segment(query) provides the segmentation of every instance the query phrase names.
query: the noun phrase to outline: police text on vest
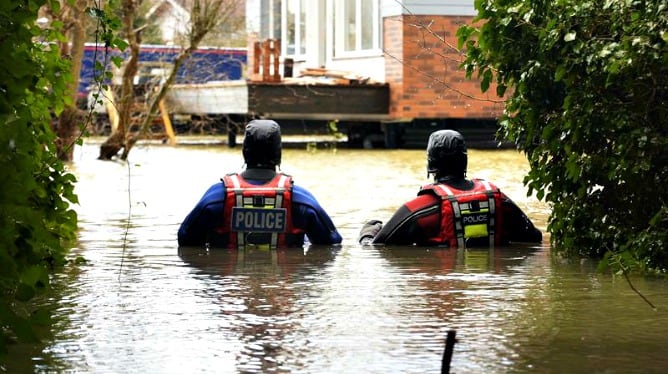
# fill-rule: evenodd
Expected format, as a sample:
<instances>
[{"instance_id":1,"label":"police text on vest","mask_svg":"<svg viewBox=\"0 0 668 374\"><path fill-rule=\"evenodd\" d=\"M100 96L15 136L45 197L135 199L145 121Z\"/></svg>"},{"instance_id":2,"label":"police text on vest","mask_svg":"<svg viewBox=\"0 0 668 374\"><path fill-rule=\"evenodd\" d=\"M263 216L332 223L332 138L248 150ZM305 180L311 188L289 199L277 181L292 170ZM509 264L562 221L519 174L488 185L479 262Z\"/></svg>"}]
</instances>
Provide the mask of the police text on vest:
<instances>
[{"instance_id":1,"label":"police text on vest","mask_svg":"<svg viewBox=\"0 0 668 374\"><path fill-rule=\"evenodd\" d=\"M286 228L287 213L285 208L273 208L269 209L259 208L248 208L234 207L232 210L231 230L235 232L284 232Z\"/></svg>"}]
</instances>

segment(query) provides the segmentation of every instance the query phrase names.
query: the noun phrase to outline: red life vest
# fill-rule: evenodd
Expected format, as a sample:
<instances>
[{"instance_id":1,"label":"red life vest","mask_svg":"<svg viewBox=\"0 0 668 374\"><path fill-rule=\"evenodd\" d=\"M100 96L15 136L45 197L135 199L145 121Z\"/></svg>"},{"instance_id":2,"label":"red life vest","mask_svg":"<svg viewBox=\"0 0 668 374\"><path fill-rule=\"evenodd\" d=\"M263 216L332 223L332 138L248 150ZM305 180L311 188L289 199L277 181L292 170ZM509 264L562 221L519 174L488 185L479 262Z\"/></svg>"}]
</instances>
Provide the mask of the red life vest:
<instances>
[{"instance_id":1,"label":"red life vest","mask_svg":"<svg viewBox=\"0 0 668 374\"><path fill-rule=\"evenodd\" d=\"M236 173L224 175L222 179L225 185L225 194L224 221L226 225L220 230L222 234L229 233L229 248L239 248L249 245L268 245L272 248L303 244L304 236L304 231L294 227L292 223L292 177L279 172L271 181L261 185L252 184Z\"/></svg>"},{"instance_id":2,"label":"red life vest","mask_svg":"<svg viewBox=\"0 0 668 374\"><path fill-rule=\"evenodd\" d=\"M423 186L418 194L433 193L442 198L441 211L440 230L436 237L429 238L429 242L437 244L447 244L452 248L464 248L469 240L479 238L476 242L483 241L491 247L501 245L502 223L502 194L499 189L490 182L480 179L474 179L474 188L470 190L459 190L441 183L436 183Z\"/></svg>"}]
</instances>

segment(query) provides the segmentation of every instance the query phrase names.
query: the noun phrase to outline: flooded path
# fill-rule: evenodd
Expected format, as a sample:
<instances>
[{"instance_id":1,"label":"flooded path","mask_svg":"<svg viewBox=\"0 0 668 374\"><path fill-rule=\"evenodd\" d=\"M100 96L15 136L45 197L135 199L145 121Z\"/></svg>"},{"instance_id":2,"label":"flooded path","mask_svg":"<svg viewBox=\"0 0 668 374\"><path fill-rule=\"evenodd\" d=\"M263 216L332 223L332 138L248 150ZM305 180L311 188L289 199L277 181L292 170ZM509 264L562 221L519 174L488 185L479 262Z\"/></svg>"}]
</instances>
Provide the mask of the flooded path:
<instances>
[{"instance_id":1,"label":"flooded path","mask_svg":"<svg viewBox=\"0 0 668 374\"><path fill-rule=\"evenodd\" d=\"M143 373L439 373L447 330L457 330L457 340L451 366L455 373L664 373L668 368L668 357L664 354L668 333L668 281L634 279L634 285L659 308L652 311L629 287L624 279L597 274L592 263L564 264L551 262L548 240L541 246L468 251L427 248L361 247L355 241L362 223L373 218L386 221L398 206L415 195L420 185L427 182L424 151L400 150L284 150L282 170L312 192L330 215L344 237L343 245L268 252L178 248L175 235L181 221L208 187L225 173L242 168L241 150L215 146L137 146L131 153L129 163L96 161L98 147L93 144L77 148L72 170L78 177L80 240L73 254L83 256L88 263L58 275L54 281L54 296L46 302L54 315L53 338L41 345L17 347L9 372ZM488 178L514 199L544 232L549 209L533 197L527 197L522 181L528 166L522 155L514 151L469 151L469 176Z\"/></svg>"}]
</instances>

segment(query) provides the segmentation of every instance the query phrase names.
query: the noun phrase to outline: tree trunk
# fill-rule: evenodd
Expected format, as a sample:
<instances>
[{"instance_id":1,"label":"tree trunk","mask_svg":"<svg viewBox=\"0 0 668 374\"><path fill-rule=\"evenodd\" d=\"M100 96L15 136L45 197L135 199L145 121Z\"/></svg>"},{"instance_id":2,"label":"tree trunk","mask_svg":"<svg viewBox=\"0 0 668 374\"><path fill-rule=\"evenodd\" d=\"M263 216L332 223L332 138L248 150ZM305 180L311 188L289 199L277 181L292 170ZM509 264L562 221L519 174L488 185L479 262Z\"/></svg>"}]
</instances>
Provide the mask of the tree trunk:
<instances>
[{"instance_id":1,"label":"tree trunk","mask_svg":"<svg viewBox=\"0 0 668 374\"><path fill-rule=\"evenodd\" d=\"M175 58L172 69L172 70L164 83L159 88L157 92L152 93L149 97L149 104L146 115L142 119L139 132L132 134L130 134L126 137L125 148L123 153L121 159L126 160L131 149L141 137L149 132L149 128L158 111L160 101L166 96L167 91L174 81L175 81L178 70L183 63L192 53L192 52L196 47L191 46L183 51Z\"/></svg>"},{"instance_id":2,"label":"tree trunk","mask_svg":"<svg viewBox=\"0 0 668 374\"><path fill-rule=\"evenodd\" d=\"M124 36L128 39L130 55L124 67L120 92L120 100L117 101L117 105L119 117L118 127L114 130L110 136L100 147L100 153L98 159L109 160L116 155L121 149L125 148L122 159L126 159L128 151L126 141L131 122L132 110L135 98L134 87L133 81L138 69L139 48L141 40L140 33L133 30L133 22L136 11L136 2L133 0L123 0L122 4L123 12L122 20Z\"/></svg>"},{"instance_id":3,"label":"tree trunk","mask_svg":"<svg viewBox=\"0 0 668 374\"><path fill-rule=\"evenodd\" d=\"M73 157L74 146L77 138L81 135L81 127L87 120L87 113L73 106L66 106L57 120L55 131L57 137L55 141L58 158L63 161L72 161Z\"/></svg>"},{"instance_id":4,"label":"tree trunk","mask_svg":"<svg viewBox=\"0 0 668 374\"><path fill-rule=\"evenodd\" d=\"M124 147L124 142L125 138L124 134L118 131L114 131L106 140L102 145L101 143L98 159L103 160L110 160L117 155L120 150Z\"/></svg>"},{"instance_id":5,"label":"tree trunk","mask_svg":"<svg viewBox=\"0 0 668 374\"><path fill-rule=\"evenodd\" d=\"M86 123L90 121L90 116L86 116L86 113L77 107L78 87L84 50L86 19L85 10L88 4L88 0L78 0L73 3L62 2L62 10L58 17L64 24L64 33L69 35L68 42L61 43L60 48L61 56L70 60L72 79L68 88L72 102L66 106L55 123L54 131L57 137L56 144L58 157L64 161L72 161L75 142L82 132Z\"/></svg>"},{"instance_id":6,"label":"tree trunk","mask_svg":"<svg viewBox=\"0 0 668 374\"><path fill-rule=\"evenodd\" d=\"M119 121L117 129L101 147L99 159L109 159L123 149L120 159L125 160L133 146L148 132L153 119L156 116L159 104L170 86L174 81L179 67L190 55L206 35L216 26L228 22L236 13L236 9L243 3L239 0L193 0L191 6L190 29L187 36L188 44L174 61L173 70L159 91L150 95L148 110L142 117L138 133L129 134L133 107L135 100L133 81L138 69L139 48L141 41L141 31L143 27L133 30L133 22L136 15L137 0L122 0L122 17L123 31L128 42L131 54L125 66L122 81L122 87L118 103Z\"/></svg>"}]
</instances>

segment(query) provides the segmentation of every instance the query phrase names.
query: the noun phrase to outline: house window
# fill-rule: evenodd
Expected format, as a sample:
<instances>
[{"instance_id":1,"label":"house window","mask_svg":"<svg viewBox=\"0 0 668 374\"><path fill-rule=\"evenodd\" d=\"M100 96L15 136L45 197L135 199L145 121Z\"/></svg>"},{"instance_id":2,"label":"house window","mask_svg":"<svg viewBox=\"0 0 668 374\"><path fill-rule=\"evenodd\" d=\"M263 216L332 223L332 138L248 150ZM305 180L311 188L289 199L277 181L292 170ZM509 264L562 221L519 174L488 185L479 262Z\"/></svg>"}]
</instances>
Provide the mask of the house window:
<instances>
[{"instance_id":1,"label":"house window","mask_svg":"<svg viewBox=\"0 0 668 374\"><path fill-rule=\"evenodd\" d=\"M261 0L261 13L262 11L261 20L262 20L261 24L260 37L263 39L281 39L281 0Z\"/></svg>"},{"instance_id":2,"label":"house window","mask_svg":"<svg viewBox=\"0 0 668 374\"><path fill-rule=\"evenodd\" d=\"M306 16L305 12L306 4L306 0L285 0L283 2L284 26L282 36L283 51L285 55L294 56L304 55L306 52L305 48L306 36Z\"/></svg>"},{"instance_id":3,"label":"house window","mask_svg":"<svg viewBox=\"0 0 668 374\"><path fill-rule=\"evenodd\" d=\"M306 16L305 12L307 0L261 0L261 24L260 37L263 39L277 39L281 40L282 54L288 56L300 56L306 53L305 47L306 43Z\"/></svg>"},{"instance_id":4,"label":"house window","mask_svg":"<svg viewBox=\"0 0 668 374\"><path fill-rule=\"evenodd\" d=\"M334 26L335 42L335 56L341 56L359 54L360 52L371 51L380 49L380 23L379 0L344 0L335 2L335 22Z\"/></svg>"}]
</instances>

